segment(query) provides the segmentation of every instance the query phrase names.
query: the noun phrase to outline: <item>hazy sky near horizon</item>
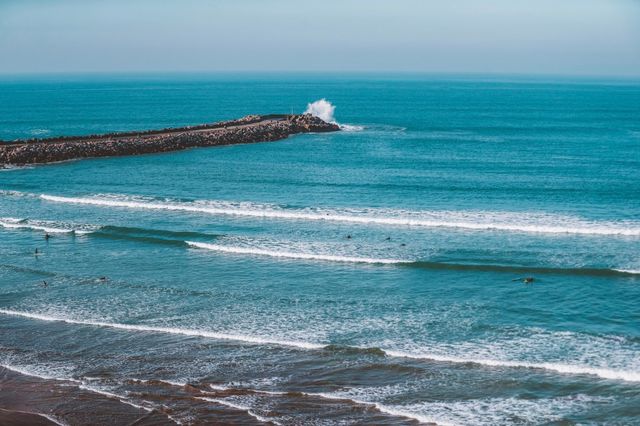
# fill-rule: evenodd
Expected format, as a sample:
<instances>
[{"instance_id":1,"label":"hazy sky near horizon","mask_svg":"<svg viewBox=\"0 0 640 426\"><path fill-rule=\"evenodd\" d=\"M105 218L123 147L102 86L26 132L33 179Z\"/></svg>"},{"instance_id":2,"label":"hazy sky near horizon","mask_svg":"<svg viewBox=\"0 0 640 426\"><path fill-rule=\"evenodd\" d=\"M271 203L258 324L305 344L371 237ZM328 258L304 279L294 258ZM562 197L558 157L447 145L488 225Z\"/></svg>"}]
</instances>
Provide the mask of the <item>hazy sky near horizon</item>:
<instances>
[{"instance_id":1,"label":"hazy sky near horizon","mask_svg":"<svg viewBox=\"0 0 640 426\"><path fill-rule=\"evenodd\" d=\"M326 0L322 1L288 0L112 0L108 1L86 0L0 0L0 73L171 71L370 71L505 73L640 76L640 0Z\"/></svg>"}]
</instances>

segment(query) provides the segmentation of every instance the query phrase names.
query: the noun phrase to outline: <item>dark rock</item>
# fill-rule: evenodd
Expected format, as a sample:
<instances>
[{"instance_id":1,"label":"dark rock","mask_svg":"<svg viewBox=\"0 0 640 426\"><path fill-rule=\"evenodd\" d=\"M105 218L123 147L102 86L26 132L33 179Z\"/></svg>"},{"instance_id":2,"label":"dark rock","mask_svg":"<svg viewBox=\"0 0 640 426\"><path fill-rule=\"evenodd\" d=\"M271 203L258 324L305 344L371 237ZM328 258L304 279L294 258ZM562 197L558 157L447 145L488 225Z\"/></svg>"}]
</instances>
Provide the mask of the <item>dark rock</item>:
<instances>
[{"instance_id":1,"label":"dark rock","mask_svg":"<svg viewBox=\"0 0 640 426\"><path fill-rule=\"evenodd\" d=\"M19 165L56 162L80 158L135 155L182 150L190 148L262 142L280 140L292 135L301 133L338 131L339 127L335 124L329 123L309 114L301 115L250 115L236 120L196 126L137 132L127 132L75 137L60 137L44 139L37 139L0 143L0 165Z\"/></svg>"}]
</instances>

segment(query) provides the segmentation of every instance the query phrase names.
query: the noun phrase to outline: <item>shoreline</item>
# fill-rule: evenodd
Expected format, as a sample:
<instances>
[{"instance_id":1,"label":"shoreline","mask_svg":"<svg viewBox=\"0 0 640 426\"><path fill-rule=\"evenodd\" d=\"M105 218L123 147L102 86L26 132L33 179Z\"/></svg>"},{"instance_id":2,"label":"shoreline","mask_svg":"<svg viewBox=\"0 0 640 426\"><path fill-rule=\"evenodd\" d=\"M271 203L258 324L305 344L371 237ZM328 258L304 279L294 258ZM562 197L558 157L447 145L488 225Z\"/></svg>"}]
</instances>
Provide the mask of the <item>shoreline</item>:
<instances>
[{"instance_id":1,"label":"shoreline","mask_svg":"<svg viewBox=\"0 0 640 426\"><path fill-rule=\"evenodd\" d=\"M36 425L41 426L76 424L105 424L113 422L117 424L132 424L140 421L152 424L175 424L168 413L158 410L152 410L132 404L116 395L105 392L98 392L87 386L69 379L41 377L0 365L0 424L15 425Z\"/></svg>"},{"instance_id":2,"label":"shoreline","mask_svg":"<svg viewBox=\"0 0 640 426\"><path fill-rule=\"evenodd\" d=\"M133 132L123 132L84 136L75 136L9 141L0 141L0 168L38 164L47 164L86 158L126 156L178 151L196 147L204 147L254 143L281 140L293 135L305 133L331 132L340 130L338 125L326 122L310 114L294 115L273 115L251 115L235 120L192 126Z\"/></svg>"}]
</instances>

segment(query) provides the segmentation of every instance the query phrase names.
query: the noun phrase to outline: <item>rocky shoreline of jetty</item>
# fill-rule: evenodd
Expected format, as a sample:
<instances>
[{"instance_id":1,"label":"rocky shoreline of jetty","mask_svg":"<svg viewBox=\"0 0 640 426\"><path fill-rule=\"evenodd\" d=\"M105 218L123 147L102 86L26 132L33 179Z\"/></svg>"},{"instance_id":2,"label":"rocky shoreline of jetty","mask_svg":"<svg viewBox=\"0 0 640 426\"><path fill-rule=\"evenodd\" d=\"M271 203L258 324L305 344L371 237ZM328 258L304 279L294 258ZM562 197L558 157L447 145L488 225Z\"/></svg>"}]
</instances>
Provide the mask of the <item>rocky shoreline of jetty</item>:
<instances>
[{"instance_id":1,"label":"rocky shoreline of jetty","mask_svg":"<svg viewBox=\"0 0 640 426\"><path fill-rule=\"evenodd\" d=\"M297 115L251 115L235 120L194 126L135 132L124 132L85 136L60 137L41 139L22 140L7 142L0 141L0 167L50 163L76 159L112 156L124 156L176 151L192 148L275 141L300 133L331 132L340 130L339 126L333 123L328 123L319 118L309 114Z\"/></svg>"}]
</instances>

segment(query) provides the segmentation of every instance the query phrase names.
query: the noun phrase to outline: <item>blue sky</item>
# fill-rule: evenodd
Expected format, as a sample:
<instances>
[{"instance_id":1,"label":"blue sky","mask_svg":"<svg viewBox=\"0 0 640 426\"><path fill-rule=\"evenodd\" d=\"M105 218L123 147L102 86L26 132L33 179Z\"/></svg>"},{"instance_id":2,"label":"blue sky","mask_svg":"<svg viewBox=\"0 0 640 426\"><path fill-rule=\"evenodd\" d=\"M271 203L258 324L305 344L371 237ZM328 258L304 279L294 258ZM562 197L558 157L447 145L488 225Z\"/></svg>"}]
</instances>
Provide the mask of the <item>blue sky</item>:
<instances>
[{"instance_id":1,"label":"blue sky","mask_svg":"<svg viewBox=\"0 0 640 426\"><path fill-rule=\"evenodd\" d=\"M0 73L47 72L182 71L378 71L607 75L640 76L640 0L347 0L306 1L302 0L113 0L107 1L85 0L0 0Z\"/></svg>"}]
</instances>

